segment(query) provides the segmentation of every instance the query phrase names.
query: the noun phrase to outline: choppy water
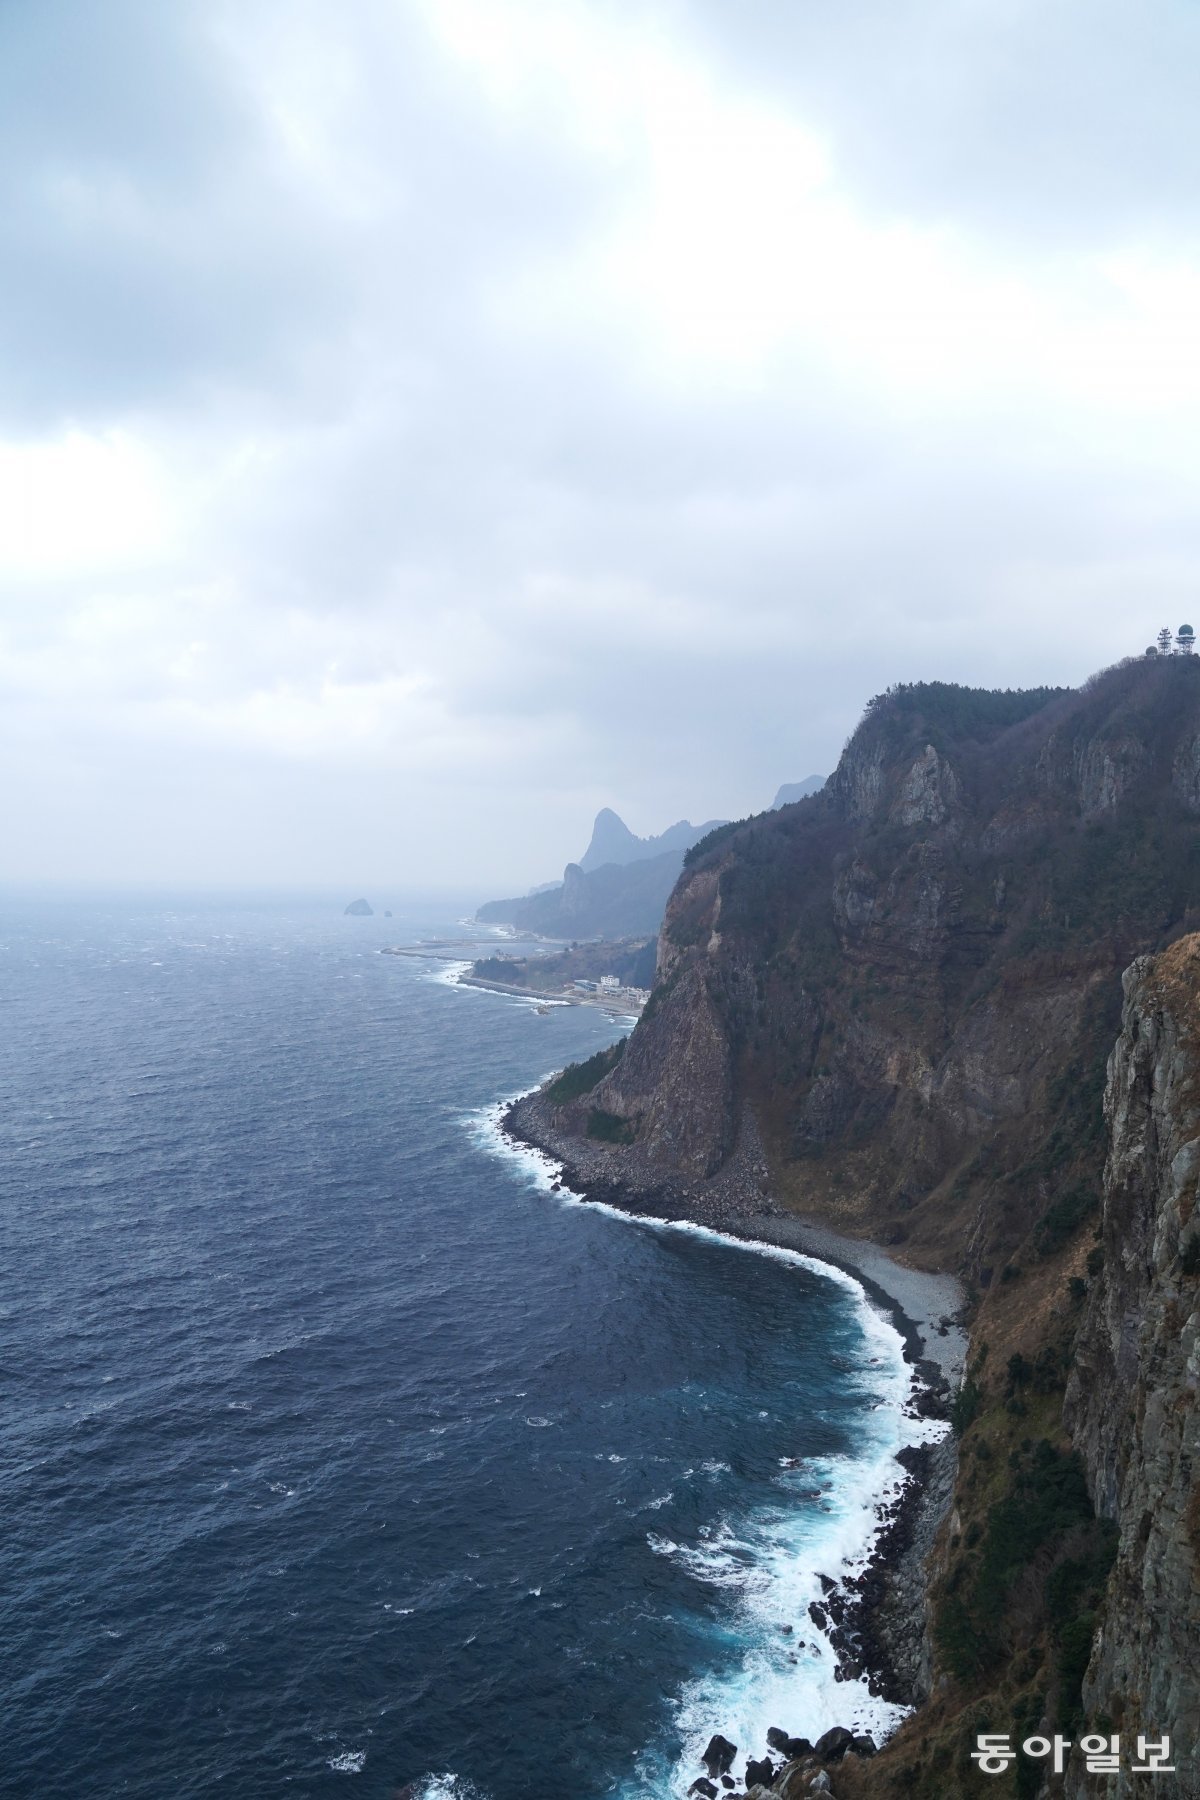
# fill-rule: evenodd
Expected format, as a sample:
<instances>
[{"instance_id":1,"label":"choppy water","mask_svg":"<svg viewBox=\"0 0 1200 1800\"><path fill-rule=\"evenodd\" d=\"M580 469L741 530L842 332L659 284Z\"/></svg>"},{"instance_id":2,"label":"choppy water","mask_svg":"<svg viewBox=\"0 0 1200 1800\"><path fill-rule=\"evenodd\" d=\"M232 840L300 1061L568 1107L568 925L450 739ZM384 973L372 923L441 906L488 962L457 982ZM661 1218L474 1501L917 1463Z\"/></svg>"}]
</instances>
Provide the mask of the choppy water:
<instances>
[{"instance_id":1,"label":"choppy water","mask_svg":"<svg viewBox=\"0 0 1200 1800\"><path fill-rule=\"evenodd\" d=\"M818 1574L863 1554L875 1497L913 1429L898 1414L907 1383L896 1336L844 1278L686 1230L650 1227L551 1193L539 1159L497 1147L494 1102L607 1042L619 1028L591 1008L552 1010L450 985L422 963L377 954L384 944L455 930L452 917L345 919L333 905L129 907L81 904L0 907L0 1364L3 1374L0 1666L5 1726L0 1793L106 1796L390 1796L407 1781L463 1800L685 1794L704 1738L718 1726L757 1755L769 1723L813 1736L832 1722L883 1726L889 1709L832 1677L832 1659L806 1619Z\"/></svg>"}]
</instances>

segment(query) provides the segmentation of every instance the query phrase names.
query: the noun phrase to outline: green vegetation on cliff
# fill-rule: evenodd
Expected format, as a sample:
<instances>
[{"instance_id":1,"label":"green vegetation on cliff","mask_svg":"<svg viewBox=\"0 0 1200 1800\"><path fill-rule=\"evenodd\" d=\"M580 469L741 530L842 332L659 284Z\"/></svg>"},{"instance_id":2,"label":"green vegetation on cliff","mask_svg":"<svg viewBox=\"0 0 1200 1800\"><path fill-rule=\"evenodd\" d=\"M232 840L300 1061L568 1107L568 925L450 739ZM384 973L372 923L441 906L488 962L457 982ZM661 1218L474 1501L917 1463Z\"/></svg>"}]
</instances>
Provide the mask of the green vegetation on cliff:
<instances>
[{"instance_id":1,"label":"green vegetation on cliff","mask_svg":"<svg viewBox=\"0 0 1200 1800\"><path fill-rule=\"evenodd\" d=\"M628 1040L623 1038L612 1045L604 1048L582 1062L568 1065L546 1090L549 1099L556 1105L564 1105L589 1093L614 1069L622 1057Z\"/></svg>"}]
</instances>

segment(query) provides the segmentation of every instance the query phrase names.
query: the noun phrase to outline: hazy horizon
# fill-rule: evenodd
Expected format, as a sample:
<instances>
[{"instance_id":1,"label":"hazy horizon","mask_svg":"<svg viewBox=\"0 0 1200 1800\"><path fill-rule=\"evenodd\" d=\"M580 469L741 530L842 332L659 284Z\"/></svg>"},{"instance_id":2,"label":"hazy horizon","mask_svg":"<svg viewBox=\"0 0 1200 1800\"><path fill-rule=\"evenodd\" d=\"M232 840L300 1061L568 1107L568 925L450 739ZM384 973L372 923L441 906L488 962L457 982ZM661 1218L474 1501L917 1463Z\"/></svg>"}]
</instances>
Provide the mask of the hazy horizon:
<instances>
[{"instance_id":1,"label":"hazy horizon","mask_svg":"<svg viewBox=\"0 0 1200 1800\"><path fill-rule=\"evenodd\" d=\"M780 784L831 770L869 695L902 680L1072 686L1200 612L1200 346L1200 132L1191 91L1200 13L1175 3L964 8L955 0L851 0L837 8L731 8L714 0L352 0L46 3L0 15L5 277L0 292L0 775L9 796L0 883L339 891L404 882L495 898L556 877L608 804L638 833L765 809Z\"/></svg>"}]
</instances>

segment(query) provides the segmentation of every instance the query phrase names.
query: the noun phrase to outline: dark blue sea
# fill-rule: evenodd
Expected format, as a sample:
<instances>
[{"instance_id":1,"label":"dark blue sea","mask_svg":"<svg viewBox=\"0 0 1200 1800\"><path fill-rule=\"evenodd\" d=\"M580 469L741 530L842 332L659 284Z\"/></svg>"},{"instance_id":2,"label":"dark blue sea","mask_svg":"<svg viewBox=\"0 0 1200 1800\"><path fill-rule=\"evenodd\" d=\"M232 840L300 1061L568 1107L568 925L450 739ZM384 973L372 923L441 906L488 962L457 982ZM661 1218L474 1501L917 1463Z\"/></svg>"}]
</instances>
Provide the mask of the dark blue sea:
<instances>
[{"instance_id":1,"label":"dark blue sea","mask_svg":"<svg viewBox=\"0 0 1200 1800\"><path fill-rule=\"evenodd\" d=\"M0 1332L3 1528L0 1538L0 1791L7 1795L254 1800L281 1795L387 1800L410 1782L426 1800L685 1795L706 1737L718 1727L758 1755L770 1723L814 1737L832 1722L882 1729L896 1715L853 1683L834 1683L832 1654L806 1617L819 1574L862 1564L877 1498L909 1433L899 1339L845 1276L695 1232L632 1221L553 1192L540 1159L501 1147L494 1105L625 1029L586 1006L551 1009L455 985L443 964L381 954L386 946L463 933L454 913L377 898L395 917L345 918L335 903L8 903L0 908Z\"/></svg>"}]
</instances>

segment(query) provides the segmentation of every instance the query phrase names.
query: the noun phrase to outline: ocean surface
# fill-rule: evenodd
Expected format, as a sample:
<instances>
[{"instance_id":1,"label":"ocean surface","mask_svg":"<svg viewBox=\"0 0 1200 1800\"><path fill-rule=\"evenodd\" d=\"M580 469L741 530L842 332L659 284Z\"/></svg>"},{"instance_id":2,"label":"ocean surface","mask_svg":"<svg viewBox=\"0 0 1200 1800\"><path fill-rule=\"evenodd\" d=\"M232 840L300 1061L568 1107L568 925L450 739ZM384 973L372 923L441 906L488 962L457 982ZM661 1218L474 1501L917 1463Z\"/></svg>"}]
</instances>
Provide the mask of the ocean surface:
<instances>
[{"instance_id":1,"label":"ocean surface","mask_svg":"<svg viewBox=\"0 0 1200 1800\"><path fill-rule=\"evenodd\" d=\"M0 1345L4 1528L0 1536L0 1794L255 1799L278 1795L389 1799L410 1782L426 1800L684 1796L713 1729L760 1755L769 1724L814 1737L833 1722L883 1730L896 1714L853 1683L834 1683L832 1654L806 1616L821 1573L861 1564L897 1447L920 1431L899 1412L909 1384L897 1334L844 1275L688 1230L639 1223L552 1191L541 1159L502 1146L495 1105L625 1029L591 1007L552 1008L455 986L447 966L380 954L384 946L462 932L456 918L381 899L395 917L347 918L333 902L0 904Z\"/></svg>"}]
</instances>

